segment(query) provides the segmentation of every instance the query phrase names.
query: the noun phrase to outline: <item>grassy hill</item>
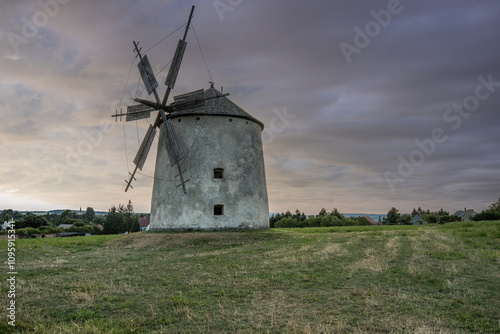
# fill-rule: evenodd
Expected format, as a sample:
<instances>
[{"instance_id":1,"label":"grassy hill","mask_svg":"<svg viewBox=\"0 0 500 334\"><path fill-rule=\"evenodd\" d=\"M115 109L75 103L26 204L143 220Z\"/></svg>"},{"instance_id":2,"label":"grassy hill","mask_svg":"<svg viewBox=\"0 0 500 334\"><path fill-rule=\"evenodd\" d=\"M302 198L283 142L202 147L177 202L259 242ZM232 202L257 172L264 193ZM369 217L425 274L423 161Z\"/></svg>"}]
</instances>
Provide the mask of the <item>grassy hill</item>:
<instances>
[{"instance_id":1,"label":"grassy hill","mask_svg":"<svg viewBox=\"0 0 500 334\"><path fill-rule=\"evenodd\" d=\"M224 333L471 333L500 333L500 222L449 223L442 226L391 226L291 229L280 229L267 232L167 233L137 233L129 235L47 239L17 240L17 330L26 333ZM0 275L2 287L0 332L7 329L5 313L7 305L6 269ZM0 240L0 261L6 262L6 240Z\"/></svg>"}]
</instances>

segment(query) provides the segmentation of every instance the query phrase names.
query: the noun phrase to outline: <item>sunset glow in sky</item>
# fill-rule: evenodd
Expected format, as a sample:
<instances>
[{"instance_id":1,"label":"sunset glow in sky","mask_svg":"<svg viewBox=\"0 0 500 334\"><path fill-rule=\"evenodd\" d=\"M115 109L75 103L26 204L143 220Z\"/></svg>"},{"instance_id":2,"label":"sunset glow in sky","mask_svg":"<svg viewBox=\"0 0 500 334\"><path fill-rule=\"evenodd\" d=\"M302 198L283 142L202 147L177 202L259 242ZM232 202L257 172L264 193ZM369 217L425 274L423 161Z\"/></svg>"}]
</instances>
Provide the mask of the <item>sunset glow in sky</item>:
<instances>
[{"instance_id":1,"label":"sunset glow in sky","mask_svg":"<svg viewBox=\"0 0 500 334\"><path fill-rule=\"evenodd\" d=\"M230 93L230 99L265 124L264 143L267 183L271 213L299 209L309 214L335 207L342 212L385 213L393 206L408 214L415 207L454 211L466 207L481 211L500 198L500 3L496 0L417 1L403 0L364 1L232 0L187 1L165 0L137 1L6 0L0 3L0 155L0 209L36 210L93 208L101 211L131 199L137 212L150 212L156 143L132 191L123 192L133 159L148 126L148 121L117 123L109 116L118 108L133 104L132 97L150 98L141 86L132 41L139 41L145 51L186 23L191 5L196 7L186 53L172 96L208 87L210 79L196 36L216 87ZM163 93L168 64L183 33L183 28L147 53Z\"/></svg>"}]
</instances>

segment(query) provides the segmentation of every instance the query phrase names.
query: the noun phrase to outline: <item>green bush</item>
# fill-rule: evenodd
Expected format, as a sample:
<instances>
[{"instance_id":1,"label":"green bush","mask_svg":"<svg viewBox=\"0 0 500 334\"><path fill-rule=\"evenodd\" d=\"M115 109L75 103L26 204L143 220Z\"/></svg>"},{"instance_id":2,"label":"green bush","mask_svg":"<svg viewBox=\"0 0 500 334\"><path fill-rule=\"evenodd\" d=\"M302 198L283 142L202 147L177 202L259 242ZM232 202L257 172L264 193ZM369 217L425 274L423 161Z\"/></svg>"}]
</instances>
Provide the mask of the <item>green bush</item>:
<instances>
[{"instance_id":1,"label":"green bush","mask_svg":"<svg viewBox=\"0 0 500 334\"><path fill-rule=\"evenodd\" d=\"M42 216L32 215L34 214L28 214L27 216L20 220L16 222L16 227L23 228L38 228L42 226L48 226L49 224L46 218Z\"/></svg>"},{"instance_id":2,"label":"green bush","mask_svg":"<svg viewBox=\"0 0 500 334\"><path fill-rule=\"evenodd\" d=\"M313 217L306 220L305 223L307 226L308 227L319 227L322 219L321 217Z\"/></svg>"},{"instance_id":3,"label":"green bush","mask_svg":"<svg viewBox=\"0 0 500 334\"><path fill-rule=\"evenodd\" d=\"M496 212L483 212L476 215L472 218L475 221L479 221L496 220L500 220L500 213Z\"/></svg>"},{"instance_id":4,"label":"green bush","mask_svg":"<svg viewBox=\"0 0 500 334\"><path fill-rule=\"evenodd\" d=\"M412 225L412 216L408 214L401 214L398 219L397 221L399 225Z\"/></svg>"},{"instance_id":5,"label":"green bush","mask_svg":"<svg viewBox=\"0 0 500 334\"><path fill-rule=\"evenodd\" d=\"M276 222L275 223L275 227L280 228L287 228L298 227L302 227L298 220L298 219L290 217L285 217Z\"/></svg>"},{"instance_id":6,"label":"green bush","mask_svg":"<svg viewBox=\"0 0 500 334\"><path fill-rule=\"evenodd\" d=\"M96 225L86 224L88 225L80 226L76 226L74 225L66 230L66 231L71 232L85 233L89 233L93 235L100 234L102 234L102 232Z\"/></svg>"},{"instance_id":7,"label":"green bush","mask_svg":"<svg viewBox=\"0 0 500 334\"><path fill-rule=\"evenodd\" d=\"M34 228L28 227L27 228L23 228L19 229L16 230L16 234L20 236L28 236L36 234L41 234L40 231L40 230Z\"/></svg>"},{"instance_id":8,"label":"green bush","mask_svg":"<svg viewBox=\"0 0 500 334\"><path fill-rule=\"evenodd\" d=\"M453 215L445 215L440 217L439 222L442 224L452 222L460 221L462 220L458 217Z\"/></svg>"},{"instance_id":9,"label":"green bush","mask_svg":"<svg viewBox=\"0 0 500 334\"><path fill-rule=\"evenodd\" d=\"M86 222L80 219L68 219L66 222L66 224L70 224L74 226L75 227L81 227L85 226Z\"/></svg>"},{"instance_id":10,"label":"green bush","mask_svg":"<svg viewBox=\"0 0 500 334\"><path fill-rule=\"evenodd\" d=\"M355 219L351 217L347 218L345 216L342 220L342 226L354 226L358 225Z\"/></svg>"}]
</instances>

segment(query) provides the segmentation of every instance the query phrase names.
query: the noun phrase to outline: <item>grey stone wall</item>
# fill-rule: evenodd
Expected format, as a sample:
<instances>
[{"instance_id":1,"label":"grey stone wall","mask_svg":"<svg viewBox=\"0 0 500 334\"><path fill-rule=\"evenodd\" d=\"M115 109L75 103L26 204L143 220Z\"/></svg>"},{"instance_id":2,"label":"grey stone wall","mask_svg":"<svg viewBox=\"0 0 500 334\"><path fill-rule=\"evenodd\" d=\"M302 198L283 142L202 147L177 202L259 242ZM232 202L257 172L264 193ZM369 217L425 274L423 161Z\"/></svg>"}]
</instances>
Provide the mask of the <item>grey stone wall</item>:
<instances>
[{"instance_id":1,"label":"grey stone wall","mask_svg":"<svg viewBox=\"0 0 500 334\"><path fill-rule=\"evenodd\" d=\"M269 215L268 202L260 125L248 119L226 116L200 115L198 116L178 116L172 119L173 128L185 157L181 162L182 169L186 171L183 178L190 180L186 183L187 194L183 193L182 187L177 187L180 183L177 166L171 167L163 143L159 140L151 212L151 230L208 230L269 229ZM214 179L214 168L224 168L223 179ZM214 215L214 205L224 205L223 215Z\"/></svg>"}]
</instances>

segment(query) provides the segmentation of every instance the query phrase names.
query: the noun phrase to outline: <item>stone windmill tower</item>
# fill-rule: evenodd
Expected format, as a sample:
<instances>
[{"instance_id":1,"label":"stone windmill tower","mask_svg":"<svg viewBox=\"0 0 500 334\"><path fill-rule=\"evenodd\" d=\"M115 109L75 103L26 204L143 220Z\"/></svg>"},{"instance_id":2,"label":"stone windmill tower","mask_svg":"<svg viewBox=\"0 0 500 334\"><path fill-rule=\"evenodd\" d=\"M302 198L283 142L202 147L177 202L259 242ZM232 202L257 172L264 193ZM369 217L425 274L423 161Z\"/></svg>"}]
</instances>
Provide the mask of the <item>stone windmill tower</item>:
<instances>
[{"instance_id":1,"label":"stone windmill tower","mask_svg":"<svg viewBox=\"0 0 500 334\"><path fill-rule=\"evenodd\" d=\"M160 99L156 89L158 85L146 55L142 56L138 44L134 42L135 50L141 60L138 66L148 94L154 94L156 102L139 99L134 99L141 104L127 107L127 114L116 114L112 117L126 116L127 122L149 117L152 111L158 110L156 121L150 126L134 160L136 166L127 183L126 191L130 188L138 168L142 169L158 128L160 129L151 208L151 221L150 230L226 230L269 229L269 214L261 133L264 127L263 123L253 117L227 98L228 94L223 94L215 89L212 82L209 90L202 89L174 97L174 102L167 106L168 95L174 87L186 46L185 41L194 9L193 5L183 40L180 40L165 83L167 87L163 100Z\"/></svg>"}]
</instances>

